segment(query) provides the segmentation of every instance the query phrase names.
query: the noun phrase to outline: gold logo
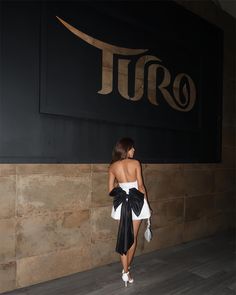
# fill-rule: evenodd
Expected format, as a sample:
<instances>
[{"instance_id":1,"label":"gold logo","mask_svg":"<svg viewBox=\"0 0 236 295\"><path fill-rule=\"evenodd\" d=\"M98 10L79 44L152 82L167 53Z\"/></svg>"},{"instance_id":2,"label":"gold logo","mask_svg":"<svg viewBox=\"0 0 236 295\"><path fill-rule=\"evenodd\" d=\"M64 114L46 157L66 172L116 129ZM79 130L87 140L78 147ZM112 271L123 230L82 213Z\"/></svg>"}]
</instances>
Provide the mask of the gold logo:
<instances>
[{"instance_id":1,"label":"gold logo","mask_svg":"<svg viewBox=\"0 0 236 295\"><path fill-rule=\"evenodd\" d=\"M159 89L169 106L178 111L187 112L193 108L196 100L196 88L193 80L187 73L181 73L177 74L172 85L171 82L172 81L170 71L165 66L161 64L161 59L151 55L142 55L149 50L147 49L138 49L126 48L113 45L94 38L82 32L58 17L56 18L71 32L89 44L101 50L102 50L102 86L98 93L105 95L111 93L113 90L113 66L114 54L119 55L118 64L118 91L123 98L133 101L138 101L144 96L144 73L145 65L148 69L147 88L147 97L150 103L158 107L158 100L156 90ZM131 61L130 59L122 58L122 56L130 56L132 55L140 55L135 65L135 72L134 95L130 96L128 93L128 85L129 81L128 72L129 74L128 67ZM157 85L156 80L157 70L161 70L163 78L160 84ZM173 97L170 93L167 88L171 85L172 86L173 92Z\"/></svg>"}]
</instances>

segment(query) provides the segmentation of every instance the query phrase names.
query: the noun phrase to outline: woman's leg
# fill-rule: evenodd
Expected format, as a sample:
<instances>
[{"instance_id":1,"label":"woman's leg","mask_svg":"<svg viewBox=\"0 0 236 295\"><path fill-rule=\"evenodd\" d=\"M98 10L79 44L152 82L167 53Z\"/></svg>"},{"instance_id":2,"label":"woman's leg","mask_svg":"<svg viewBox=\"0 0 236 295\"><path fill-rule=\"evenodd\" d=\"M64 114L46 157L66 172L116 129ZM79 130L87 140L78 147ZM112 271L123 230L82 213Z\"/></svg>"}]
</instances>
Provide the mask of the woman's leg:
<instances>
[{"instance_id":1,"label":"woman's leg","mask_svg":"<svg viewBox=\"0 0 236 295\"><path fill-rule=\"evenodd\" d=\"M128 272L128 256L124 254L122 255L120 255L122 265L123 265L124 272Z\"/></svg>"},{"instance_id":2,"label":"woman's leg","mask_svg":"<svg viewBox=\"0 0 236 295\"><path fill-rule=\"evenodd\" d=\"M137 243L137 237L139 229L141 222L141 220L133 220L134 239L134 243L133 244L130 248L127 253L128 258L127 261L127 265L128 263L127 268L130 265L134 256L135 251Z\"/></svg>"},{"instance_id":3,"label":"woman's leg","mask_svg":"<svg viewBox=\"0 0 236 295\"><path fill-rule=\"evenodd\" d=\"M130 248L127 253L127 255L120 255L122 265L125 272L128 272L128 268L132 261L135 251L137 243L137 237L140 225L141 224L141 220L133 220L133 224L134 238L134 242L132 246ZM119 226L119 221L118 224Z\"/></svg>"}]
</instances>

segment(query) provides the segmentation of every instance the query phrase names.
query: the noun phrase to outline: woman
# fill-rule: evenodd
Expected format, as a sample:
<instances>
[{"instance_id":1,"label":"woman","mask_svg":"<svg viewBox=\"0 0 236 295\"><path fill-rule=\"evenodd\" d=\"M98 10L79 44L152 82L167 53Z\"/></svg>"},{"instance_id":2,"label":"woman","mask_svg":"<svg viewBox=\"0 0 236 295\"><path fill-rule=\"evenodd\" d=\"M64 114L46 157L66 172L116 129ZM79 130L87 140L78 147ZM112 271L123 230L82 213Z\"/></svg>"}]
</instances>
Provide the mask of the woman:
<instances>
[{"instance_id":1,"label":"woman","mask_svg":"<svg viewBox=\"0 0 236 295\"><path fill-rule=\"evenodd\" d=\"M112 218L118 220L119 227L117 240L116 251L120 253L121 261L123 266L122 279L125 283L126 287L128 282L132 284L134 280L131 277L129 270L130 270L130 265L134 256L137 242L137 236L142 219L147 219L151 215L146 193L142 178L141 170L141 166L138 161L133 159L135 149L133 140L129 138L121 138L116 144L113 150L111 164L109 168L109 179L108 183L110 196L114 197L113 205L111 215Z\"/></svg>"}]
</instances>

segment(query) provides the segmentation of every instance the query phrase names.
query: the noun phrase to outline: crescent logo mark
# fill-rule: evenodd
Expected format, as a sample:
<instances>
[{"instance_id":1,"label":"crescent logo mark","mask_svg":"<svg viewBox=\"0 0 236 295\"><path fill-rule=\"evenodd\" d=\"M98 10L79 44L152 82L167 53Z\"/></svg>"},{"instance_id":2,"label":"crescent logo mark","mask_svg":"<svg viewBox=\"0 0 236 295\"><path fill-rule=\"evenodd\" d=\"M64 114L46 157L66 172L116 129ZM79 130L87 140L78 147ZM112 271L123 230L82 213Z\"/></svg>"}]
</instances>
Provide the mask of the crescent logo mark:
<instances>
[{"instance_id":1,"label":"crescent logo mark","mask_svg":"<svg viewBox=\"0 0 236 295\"><path fill-rule=\"evenodd\" d=\"M177 74L174 80L171 77L170 71L161 64L161 59L151 55L141 55L136 62L135 67L134 92L133 97L129 95L128 87L129 77L129 64L132 60L120 57L123 56L139 55L149 50L150 49L139 49L127 48L113 45L94 38L82 32L69 24L56 15L57 18L68 30L81 39L92 46L102 50L102 88L97 93L105 95L113 92L113 64L114 54L119 55L118 64L118 93L124 98L133 101L139 101L144 95L144 82L144 71L146 67L148 69L147 86L147 98L152 105L157 106L159 105L157 97L157 87L163 96L163 97L171 108L183 112L188 112L194 107L196 99L196 90L195 83L189 75L185 73L181 73ZM159 85L157 85L157 73L161 71L163 79ZM169 91L170 86L172 86L172 95ZM173 80L173 84L171 85L172 80Z\"/></svg>"},{"instance_id":2,"label":"crescent logo mark","mask_svg":"<svg viewBox=\"0 0 236 295\"><path fill-rule=\"evenodd\" d=\"M99 49L103 50L107 50L113 53L113 54L128 55L137 55L145 52L149 50L147 49L135 49L125 48L117 46L112 45L108 43L101 41L90 36L82 32L69 24L60 18L61 17L56 16L59 21L70 31L77 36L89 44Z\"/></svg>"}]
</instances>

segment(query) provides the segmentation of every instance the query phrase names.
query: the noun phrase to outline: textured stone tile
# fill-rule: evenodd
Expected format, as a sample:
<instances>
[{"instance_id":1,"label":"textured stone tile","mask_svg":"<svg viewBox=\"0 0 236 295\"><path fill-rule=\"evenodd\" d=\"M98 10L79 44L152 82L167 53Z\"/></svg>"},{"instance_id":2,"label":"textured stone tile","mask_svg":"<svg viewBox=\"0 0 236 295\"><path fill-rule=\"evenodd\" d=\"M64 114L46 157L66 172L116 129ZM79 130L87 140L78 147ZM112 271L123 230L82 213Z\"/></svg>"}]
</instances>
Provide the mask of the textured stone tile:
<instances>
[{"instance_id":1,"label":"textured stone tile","mask_svg":"<svg viewBox=\"0 0 236 295\"><path fill-rule=\"evenodd\" d=\"M183 241L183 230L184 226L183 223L179 223L181 224L171 224L167 226L159 228L153 229L153 239L149 243L145 241L144 248L144 253L150 252L158 249L163 248L182 243Z\"/></svg>"},{"instance_id":2,"label":"textured stone tile","mask_svg":"<svg viewBox=\"0 0 236 295\"><path fill-rule=\"evenodd\" d=\"M179 165L181 165L181 170L185 171L192 170L199 170L197 171L206 170L211 171L218 168L221 168L222 164L220 163L184 163Z\"/></svg>"},{"instance_id":3,"label":"textured stone tile","mask_svg":"<svg viewBox=\"0 0 236 295\"><path fill-rule=\"evenodd\" d=\"M147 171L145 175L146 185L148 194L150 201L155 200L171 197L180 197L184 195L196 195L209 193L214 191L214 173L210 170L197 169L193 170L187 169L178 169L180 170L164 171Z\"/></svg>"},{"instance_id":4,"label":"textured stone tile","mask_svg":"<svg viewBox=\"0 0 236 295\"><path fill-rule=\"evenodd\" d=\"M90 173L91 171L91 164L17 164L16 167L16 172L18 175L31 174L39 174L60 175L71 175L71 176L75 175L79 175L84 172Z\"/></svg>"},{"instance_id":5,"label":"textured stone tile","mask_svg":"<svg viewBox=\"0 0 236 295\"><path fill-rule=\"evenodd\" d=\"M180 244L183 240L183 222L181 225L181 223L179 224L173 224L163 227L159 228L157 231L157 235L159 236L160 244L160 248L163 248L171 246L176 244Z\"/></svg>"},{"instance_id":6,"label":"textured stone tile","mask_svg":"<svg viewBox=\"0 0 236 295\"><path fill-rule=\"evenodd\" d=\"M10 261L15 260L15 218L11 218L9 219L0 219L0 264L7 263Z\"/></svg>"},{"instance_id":7,"label":"textured stone tile","mask_svg":"<svg viewBox=\"0 0 236 295\"><path fill-rule=\"evenodd\" d=\"M177 170L181 169L181 164L177 163L173 164L168 163L164 164L152 164L146 163L148 164L142 164L142 170L146 172L144 173L151 171L164 171Z\"/></svg>"},{"instance_id":8,"label":"textured stone tile","mask_svg":"<svg viewBox=\"0 0 236 295\"><path fill-rule=\"evenodd\" d=\"M201 195L203 196L186 197L185 200L185 221L190 221L201 218L202 217L208 215L212 215L212 213L214 213L215 206L215 202L214 195Z\"/></svg>"},{"instance_id":9,"label":"textured stone tile","mask_svg":"<svg viewBox=\"0 0 236 295\"><path fill-rule=\"evenodd\" d=\"M235 147L236 143L235 141L236 141L235 137L236 135L236 128L233 126L223 126L222 131L222 137L223 147L227 146L230 147Z\"/></svg>"},{"instance_id":10,"label":"textured stone tile","mask_svg":"<svg viewBox=\"0 0 236 295\"><path fill-rule=\"evenodd\" d=\"M230 212L227 214L228 220L228 227L235 230L236 226L236 219L235 221L236 211L234 206L234 211Z\"/></svg>"},{"instance_id":11,"label":"textured stone tile","mask_svg":"<svg viewBox=\"0 0 236 295\"><path fill-rule=\"evenodd\" d=\"M234 169L235 167L235 159L236 151L236 147L231 147L227 146L222 148L222 167L220 168L229 169Z\"/></svg>"},{"instance_id":12,"label":"textured stone tile","mask_svg":"<svg viewBox=\"0 0 236 295\"><path fill-rule=\"evenodd\" d=\"M224 211L226 212L231 211L236 209L236 203L235 205L236 196L236 192L230 191L232 192L226 192L216 193L215 196L215 206L216 210L220 212Z\"/></svg>"},{"instance_id":13,"label":"textured stone tile","mask_svg":"<svg viewBox=\"0 0 236 295\"><path fill-rule=\"evenodd\" d=\"M89 210L80 210L82 211L62 212L32 216L27 216L23 218L19 218L17 228L17 241L16 250L18 258L48 253L63 248L70 248L79 245L86 248L90 243L91 239L90 218L90 214Z\"/></svg>"},{"instance_id":14,"label":"textured stone tile","mask_svg":"<svg viewBox=\"0 0 236 295\"><path fill-rule=\"evenodd\" d=\"M69 210L76 210L87 209L90 207L91 197L91 190L90 173L81 173L81 175L75 176L43 175L45 174L25 175L18 176L17 190L18 194L18 215L22 215L32 213L40 213L44 211L53 211L58 210L62 211Z\"/></svg>"},{"instance_id":15,"label":"textured stone tile","mask_svg":"<svg viewBox=\"0 0 236 295\"><path fill-rule=\"evenodd\" d=\"M109 167L110 164L92 164L91 168L93 172L106 172L107 174Z\"/></svg>"},{"instance_id":16,"label":"textured stone tile","mask_svg":"<svg viewBox=\"0 0 236 295\"><path fill-rule=\"evenodd\" d=\"M233 169L220 169L222 170L217 170L214 172L215 176L215 192L231 191L235 189L235 170Z\"/></svg>"},{"instance_id":17,"label":"textured stone tile","mask_svg":"<svg viewBox=\"0 0 236 295\"><path fill-rule=\"evenodd\" d=\"M233 111L234 106L232 106L232 103L228 102L229 103L225 103L224 108L223 121L223 125L231 125L235 126L236 124L236 118L234 110ZM227 96L224 96L223 99L226 100L227 100Z\"/></svg>"},{"instance_id":18,"label":"textured stone tile","mask_svg":"<svg viewBox=\"0 0 236 295\"><path fill-rule=\"evenodd\" d=\"M22 287L32 285L41 282L50 280L68 275L74 273L86 270L91 268L91 257L90 246L88 243L87 247L82 246L78 245L78 247L54 252L43 255L23 258L17 260L17 287Z\"/></svg>"},{"instance_id":19,"label":"textured stone tile","mask_svg":"<svg viewBox=\"0 0 236 295\"><path fill-rule=\"evenodd\" d=\"M206 170L184 170L183 173L181 181L183 182L185 193L187 195L198 195L210 193L214 191L214 175L212 171Z\"/></svg>"},{"instance_id":20,"label":"textured stone tile","mask_svg":"<svg viewBox=\"0 0 236 295\"><path fill-rule=\"evenodd\" d=\"M94 240L91 245L91 251L92 267L95 267L107 264L118 261L120 261L120 254L119 254L115 251L116 243L116 239L111 239L107 240Z\"/></svg>"},{"instance_id":21,"label":"textured stone tile","mask_svg":"<svg viewBox=\"0 0 236 295\"><path fill-rule=\"evenodd\" d=\"M112 206L112 203L113 199L109 196L108 189L108 176L107 172L104 172L101 171L97 172L93 172L92 177L92 188L91 205L92 207L107 206L109 205Z\"/></svg>"},{"instance_id":22,"label":"textured stone tile","mask_svg":"<svg viewBox=\"0 0 236 295\"><path fill-rule=\"evenodd\" d=\"M183 236L183 242L198 239L207 235L207 225L206 216L203 217L199 219L187 222L184 223Z\"/></svg>"},{"instance_id":23,"label":"textured stone tile","mask_svg":"<svg viewBox=\"0 0 236 295\"><path fill-rule=\"evenodd\" d=\"M232 221L231 219L231 215L227 213L222 212L222 213L215 214L217 215L207 217L206 222L206 230L208 235L211 235L224 230L230 227ZM235 220L235 215L234 217L234 222Z\"/></svg>"},{"instance_id":24,"label":"textured stone tile","mask_svg":"<svg viewBox=\"0 0 236 295\"><path fill-rule=\"evenodd\" d=\"M0 293L12 290L16 288L16 264L14 261L4 264L0 264Z\"/></svg>"},{"instance_id":25,"label":"textured stone tile","mask_svg":"<svg viewBox=\"0 0 236 295\"><path fill-rule=\"evenodd\" d=\"M176 198L178 199L165 200L167 201L159 200L151 203L151 207L153 211L152 217L151 218L152 222L152 226L153 228L162 227L172 223L183 223L184 215L184 198Z\"/></svg>"},{"instance_id":26,"label":"textured stone tile","mask_svg":"<svg viewBox=\"0 0 236 295\"><path fill-rule=\"evenodd\" d=\"M100 240L104 240L115 239L117 235L118 223L119 222L111 218L111 208L110 206L108 207L103 207L91 209L91 221L90 219L91 225L91 229L92 241Z\"/></svg>"},{"instance_id":27,"label":"textured stone tile","mask_svg":"<svg viewBox=\"0 0 236 295\"><path fill-rule=\"evenodd\" d=\"M176 170L170 171L166 170L168 171L147 171L145 174L145 182L147 190L149 201L166 198L171 195L172 196L179 196L184 194L184 181L183 176L181 170Z\"/></svg>"},{"instance_id":28,"label":"textured stone tile","mask_svg":"<svg viewBox=\"0 0 236 295\"><path fill-rule=\"evenodd\" d=\"M16 176L14 175L10 175L8 176L1 176L0 179L0 219L3 218L9 218L15 216L15 212L16 192Z\"/></svg>"},{"instance_id":29,"label":"textured stone tile","mask_svg":"<svg viewBox=\"0 0 236 295\"><path fill-rule=\"evenodd\" d=\"M16 165L14 164L0 164L0 176L16 175Z\"/></svg>"}]
</instances>

